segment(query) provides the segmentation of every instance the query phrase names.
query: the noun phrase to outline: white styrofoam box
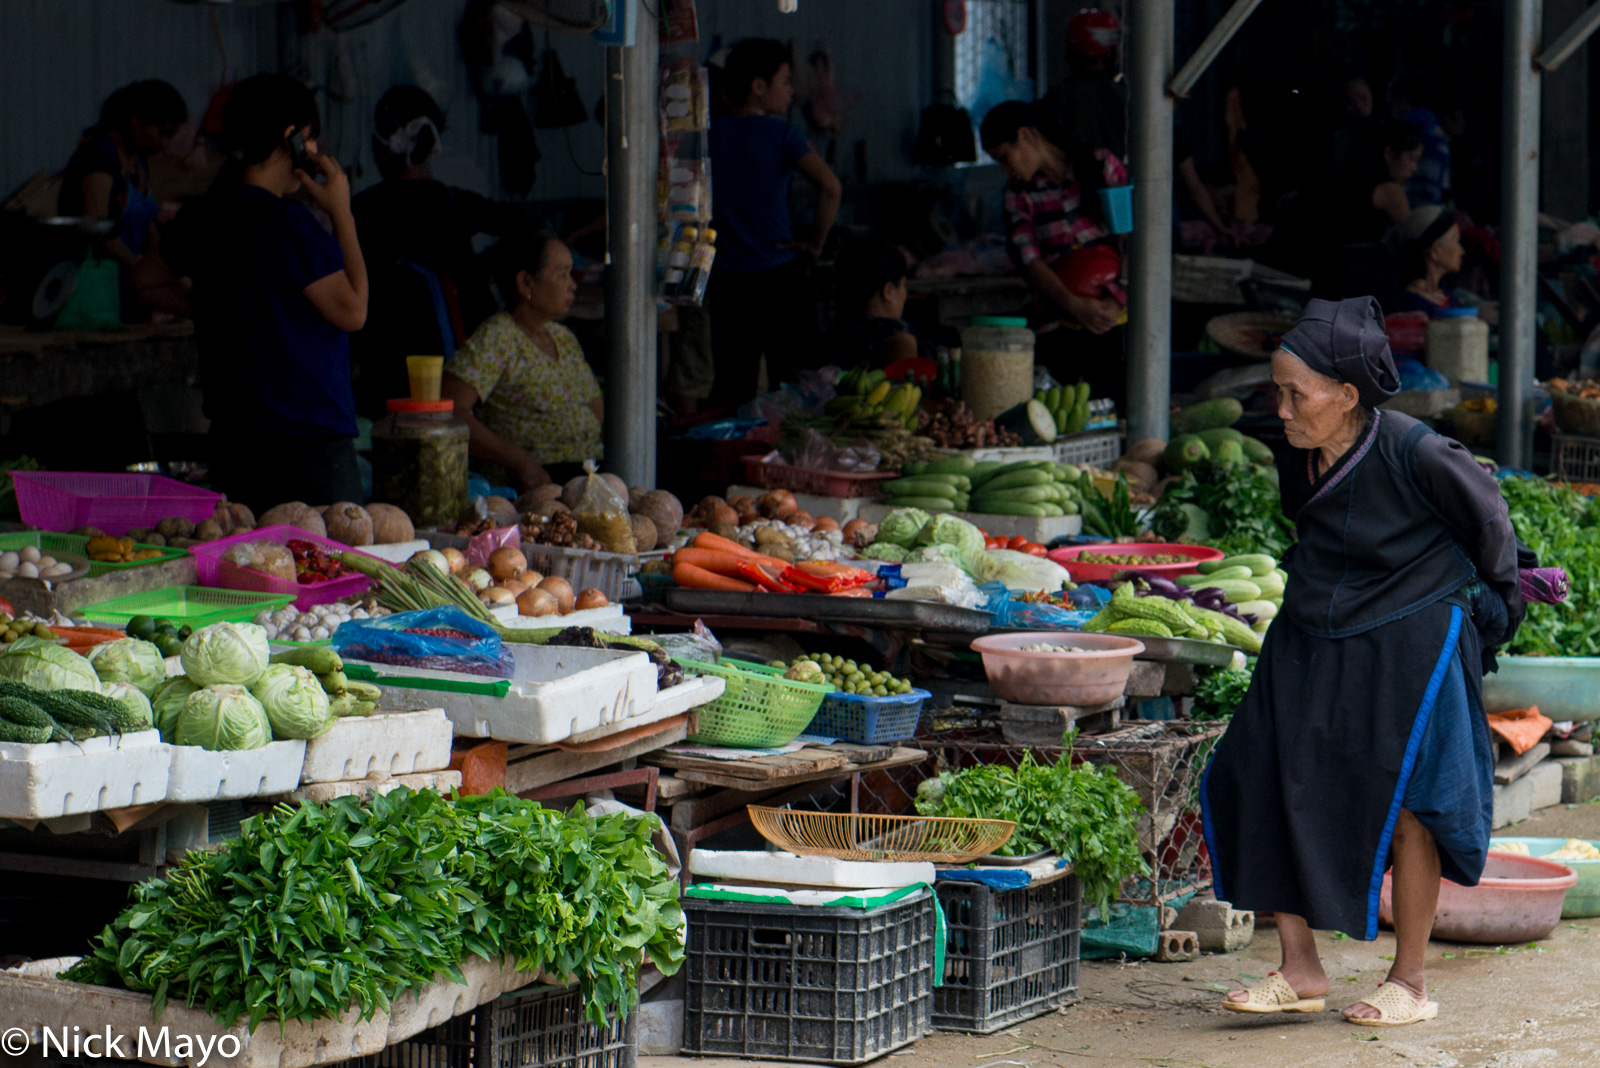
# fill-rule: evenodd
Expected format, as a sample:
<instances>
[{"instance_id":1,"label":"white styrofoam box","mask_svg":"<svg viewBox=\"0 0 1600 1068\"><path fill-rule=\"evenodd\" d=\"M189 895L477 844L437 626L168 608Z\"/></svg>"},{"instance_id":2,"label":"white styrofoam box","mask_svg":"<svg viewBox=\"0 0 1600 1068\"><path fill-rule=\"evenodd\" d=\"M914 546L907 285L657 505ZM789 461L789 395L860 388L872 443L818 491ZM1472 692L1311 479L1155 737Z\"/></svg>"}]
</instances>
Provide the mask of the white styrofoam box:
<instances>
[{"instance_id":1,"label":"white styrofoam box","mask_svg":"<svg viewBox=\"0 0 1600 1068\"><path fill-rule=\"evenodd\" d=\"M993 536L1013 537L1019 535L1042 544L1058 537L1080 533L1082 529L1082 516L1042 517L1008 516L963 512L941 513L950 514L969 522ZM895 506L887 503L875 502L861 508L860 518L872 523L879 523Z\"/></svg>"},{"instance_id":2,"label":"white styrofoam box","mask_svg":"<svg viewBox=\"0 0 1600 1068\"><path fill-rule=\"evenodd\" d=\"M566 741L581 744L670 718L709 703L722 695L726 686L726 680L715 676L691 676L677 686L658 691L655 706L648 711L624 720L618 720L584 731L575 731Z\"/></svg>"},{"instance_id":3,"label":"white styrofoam box","mask_svg":"<svg viewBox=\"0 0 1600 1068\"><path fill-rule=\"evenodd\" d=\"M64 742L38 744L0 743L0 817L19 819L42 819L125 807L165 800L171 762L170 747L161 742L159 731L149 730L130 734L90 738L80 743Z\"/></svg>"},{"instance_id":4,"label":"white styrofoam box","mask_svg":"<svg viewBox=\"0 0 1600 1068\"><path fill-rule=\"evenodd\" d=\"M941 450L939 456L962 456L970 458L976 463L992 462L1011 463L1034 460L1055 461L1056 451L1054 445L1040 445L1038 446L1012 446Z\"/></svg>"},{"instance_id":5,"label":"white styrofoam box","mask_svg":"<svg viewBox=\"0 0 1600 1068\"><path fill-rule=\"evenodd\" d=\"M299 783L306 750L305 740L280 740L256 749L215 751L193 746L171 746L172 758L167 793L167 800L196 802L277 794L294 788Z\"/></svg>"},{"instance_id":6,"label":"white styrofoam box","mask_svg":"<svg viewBox=\"0 0 1600 1068\"><path fill-rule=\"evenodd\" d=\"M722 851L697 848L690 853L688 868L691 874L725 882L753 881L804 886L858 889L905 886L920 883L933 883L936 874L935 866L928 862L864 862L805 856L782 851Z\"/></svg>"},{"instance_id":7,"label":"white styrofoam box","mask_svg":"<svg viewBox=\"0 0 1600 1068\"><path fill-rule=\"evenodd\" d=\"M501 625L508 628L541 629L585 626L609 634L628 635L632 633L631 619L621 604L610 604L601 608L573 612L563 616L532 617L519 615L515 604L489 609Z\"/></svg>"},{"instance_id":8,"label":"white styrofoam box","mask_svg":"<svg viewBox=\"0 0 1600 1068\"><path fill-rule=\"evenodd\" d=\"M795 493L794 497L800 508L815 518L830 517L842 524L856 517L863 506L881 499L864 497L838 498L799 493ZM726 495L728 499L741 496L757 498L771 491L764 488L737 484L728 486Z\"/></svg>"},{"instance_id":9,"label":"white styrofoam box","mask_svg":"<svg viewBox=\"0 0 1600 1068\"><path fill-rule=\"evenodd\" d=\"M412 541L362 546L360 551L392 563L403 563L416 553L427 549L431 546L427 540L417 539Z\"/></svg>"},{"instance_id":10,"label":"white styrofoam box","mask_svg":"<svg viewBox=\"0 0 1600 1068\"><path fill-rule=\"evenodd\" d=\"M450 722L439 707L412 712L381 713L366 717L348 717L337 719L328 731L307 743L300 781L307 783L362 779L374 773L394 775L442 769L450 764L453 731Z\"/></svg>"},{"instance_id":11,"label":"white styrofoam box","mask_svg":"<svg viewBox=\"0 0 1600 1068\"><path fill-rule=\"evenodd\" d=\"M504 697L475 691L496 680L483 676L371 663L376 683L385 691L384 703L415 707L430 704L441 705L458 735L532 744L551 744L569 739L573 734L650 713L657 701L657 668L643 652L507 643L516 662ZM411 679L461 687L454 691L409 685Z\"/></svg>"},{"instance_id":12,"label":"white styrofoam box","mask_svg":"<svg viewBox=\"0 0 1600 1068\"><path fill-rule=\"evenodd\" d=\"M393 776L375 774L363 779L303 784L278 798L292 803L304 800L323 803L345 796L354 796L364 801L373 796L380 796L403 786L415 792L430 789L443 794L448 794L461 786L461 772L452 769Z\"/></svg>"}]
</instances>

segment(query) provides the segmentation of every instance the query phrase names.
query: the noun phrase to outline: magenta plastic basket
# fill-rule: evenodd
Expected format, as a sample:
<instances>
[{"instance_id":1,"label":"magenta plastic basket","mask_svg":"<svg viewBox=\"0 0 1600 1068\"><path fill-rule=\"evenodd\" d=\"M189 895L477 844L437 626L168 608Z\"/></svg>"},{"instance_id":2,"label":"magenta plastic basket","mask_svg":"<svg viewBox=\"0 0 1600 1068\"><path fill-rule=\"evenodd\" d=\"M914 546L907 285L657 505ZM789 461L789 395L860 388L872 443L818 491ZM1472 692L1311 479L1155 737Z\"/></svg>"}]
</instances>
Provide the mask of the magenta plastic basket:
<instances>
[{"instance_id":1,"label":"magenta plastic basket","mask_svg":"<svg viewBox=\"0 0 1600 1068\"><path fill-rule=\"evenodd\" d=\"M155 474L33 471L13 471L12 475L21 519L29 525L53 532L68 532L80 526L93 526L112 536L123 536L131 529L141 527L154 528L163 518L179 516L195 524L210 518L223 495Z\"/></svg>"},{"instance_id":2,"label":"magenta plastic basket","mask_svg":"<svg viewBox=\"0 0 1600 1068\"><path fill-rule=\"evenodd\" d=\"M329 551L359 551L329 538L313 534L293 525L284 524L261 528L191 547L190 551L196 558L200 585L228 589L295 596L294 607L303 611L311 607L365 592L371 581L366 575L356 574L313 585L288 582L263 573L238 567L222 559L229 548L237 544L267 541L285 545L291 540L309 541Z\"/></svg>"}]
</instances>

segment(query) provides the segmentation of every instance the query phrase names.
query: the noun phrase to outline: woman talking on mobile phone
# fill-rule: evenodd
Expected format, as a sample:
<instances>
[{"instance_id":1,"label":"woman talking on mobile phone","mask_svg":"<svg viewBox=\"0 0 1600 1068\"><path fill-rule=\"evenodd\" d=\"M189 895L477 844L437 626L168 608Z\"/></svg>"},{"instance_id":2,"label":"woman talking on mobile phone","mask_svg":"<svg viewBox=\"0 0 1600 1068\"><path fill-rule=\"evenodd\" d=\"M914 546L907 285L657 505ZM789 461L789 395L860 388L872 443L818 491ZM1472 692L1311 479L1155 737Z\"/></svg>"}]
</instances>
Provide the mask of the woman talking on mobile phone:
<instances>
[{"instance_id":1,"label":"woman talking on mobile phone","mask_svg":"<svg viewBox=\"0 0 1600 1068\"><path fill-rule=\"evenodd\" d=\"M333 158L317 154L318 114L311 92L301 83L282 75L260 73L231 88L223 109L223 137L232 156L205 197L183 211L135 278L143 294L158 294L165 307L186 300L195 322L214 488L258 510L297 498L317 505L360 498L349 333L362 328L367 314L368 280L351 213L349 180ZM301 189L332 221L331 235L307 207L287 198Z\"/></svg>"}]
</instances>

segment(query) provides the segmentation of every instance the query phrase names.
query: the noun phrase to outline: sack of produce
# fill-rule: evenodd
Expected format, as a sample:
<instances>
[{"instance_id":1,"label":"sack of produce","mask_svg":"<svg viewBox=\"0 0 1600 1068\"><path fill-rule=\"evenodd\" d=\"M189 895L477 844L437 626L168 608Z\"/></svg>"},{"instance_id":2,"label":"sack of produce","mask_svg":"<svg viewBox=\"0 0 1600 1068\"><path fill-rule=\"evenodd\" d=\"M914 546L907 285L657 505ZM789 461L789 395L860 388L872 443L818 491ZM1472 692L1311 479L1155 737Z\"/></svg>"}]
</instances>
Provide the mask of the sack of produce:
<instances>
[{"instance_id":1,"label":"sack of produce","mask_svg":"<svg viewBox=\"0 0 1600 1068\"><path fill-rule=\"evenodd\" d=\"M581 532L593 538L607 551L635 555L637 551L626 495L621 494L605 479L596 473L594 461L585 461L587 480L582 495L573 511Z\"/></svg>"},{"instance_id":2,"label":"sack of produce","mask_svg":"<svg viewBox=\"0 0 1600 1068\"><path fill-rule=\"evenodd\" d=\"M297 582L296 567L292 552L286 545L264 540L234 545L222 555L222 560L236 567L260 572L289 583Z\"/></svg>"},{"instance_id":3,"label":"sack of produce","mask_svg":"<svg viewBox=\"0 0 1600 1068\"><path fill-rule=\"evenodd\" d=\"M505 678L512 676L515 661L492 626L474 619L455 606L401 613L377 619L355 620L342 624L331 639L335 651L345 659Z\"/></svg>"}]
</instances>

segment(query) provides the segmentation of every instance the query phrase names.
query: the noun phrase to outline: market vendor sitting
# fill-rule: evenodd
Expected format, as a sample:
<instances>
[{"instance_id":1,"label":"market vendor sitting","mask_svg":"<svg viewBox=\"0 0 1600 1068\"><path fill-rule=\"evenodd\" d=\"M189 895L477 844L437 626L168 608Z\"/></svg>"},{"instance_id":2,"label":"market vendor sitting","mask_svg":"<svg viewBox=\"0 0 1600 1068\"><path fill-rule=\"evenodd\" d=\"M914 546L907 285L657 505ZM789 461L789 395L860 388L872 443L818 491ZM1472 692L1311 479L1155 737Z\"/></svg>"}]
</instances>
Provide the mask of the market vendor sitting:
<instances>
[{"instance_id":1,"label":"market vendor sitting","mask_svg":"<svg viewBox=\"0 0 1600 1068\"><path fill-rule=\"evenodd\" d=\"M836 299L838 318L832 335L830 360L842 368L856 367L881 368L918 354L917 340L902 317L907 298L907 266L904 253L892 244L877 239L852 242L841 251L836 266Z\"/></svg>"},{"instance_id":2,"label":"market vendor sitting","mask_svg":"<svg viewBox=\"0 0 1600 1068\"><path fill-rule=\"evenodd\" d=\"M1406 271L1405 310L1427 312L1431 317L1458 305L1440 285L1444 277L1460 271L1464 253L1459 226L1454 222L1454 212L1438 205L1426 205L1411 211L1400 228L1403 265Z\"/></svg>"},{"instance_id":3,"label":"market vendor sitting","mask_svg":"<svg viewBox=\"0 0 1600 1068\"><path fill-rule=\"evenodd\" d=\"M574 333L557 321L571 312L576 293L571 250L553 235L518 231L506 236L493 251L503 299L514 302L509 311L493 314L472 334L446 366L440 395L455 402L455 412L470 426L470 456L493 465L487 474L508 478L523 490L577 476L584 460L601 458L603 405L600 389Z\"/></svg>"}]
</instances>

